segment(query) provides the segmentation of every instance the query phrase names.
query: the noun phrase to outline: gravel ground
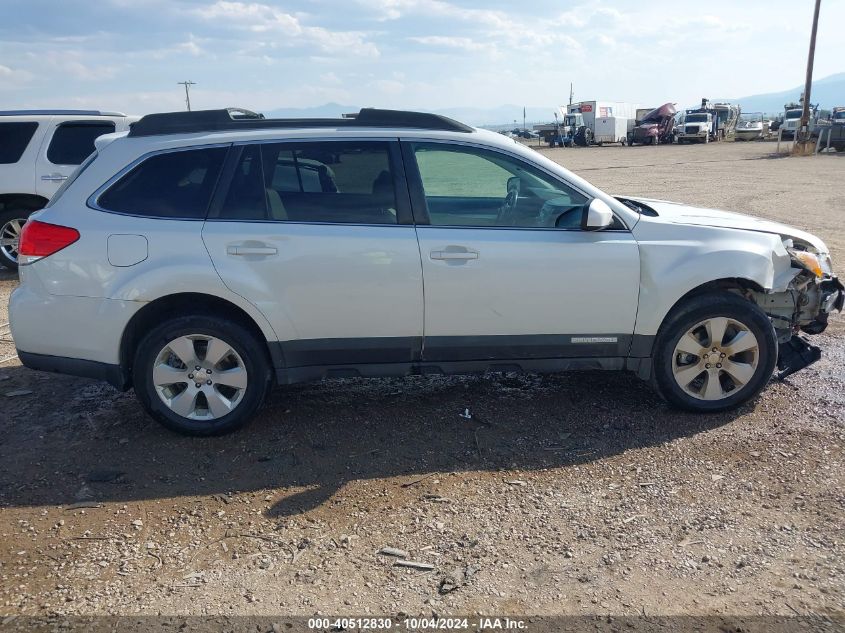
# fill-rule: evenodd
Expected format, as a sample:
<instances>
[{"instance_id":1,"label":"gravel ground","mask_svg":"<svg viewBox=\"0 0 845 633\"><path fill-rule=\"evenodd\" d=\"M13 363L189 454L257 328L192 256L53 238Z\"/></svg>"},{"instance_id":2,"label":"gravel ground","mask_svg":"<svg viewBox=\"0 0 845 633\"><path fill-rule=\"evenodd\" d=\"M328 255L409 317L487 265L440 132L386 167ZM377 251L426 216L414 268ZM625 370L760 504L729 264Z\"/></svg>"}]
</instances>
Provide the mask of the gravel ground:
<instances>
[{"instance_id":1,"label":"gravel ground","mask_svg":"<svg viewBox=\"0 0 845 633\"><path fill-rule=\"evenodd\" d=\"M0 365L0 561L0 617L55 614L336 615L526 614L671 615L844 615L845 593L843 444L845 440L845 319L837 316L826 333L815 338L826 354L821 362L783 382L773 382L757 401L731 413L703 416L669 410L642 382L627 374L589 373L331 381L276 390L269 405L248 430L221 439L187 439L167 432L146 418L132 396L88 380L30 372L13 361ZM817 233L828 242L841 268L845 259L843 156L771 159L771 143L727 143L698 146L542 150L606 190L738 210L783 221ZM397 567L395 557L377 553L383 547L399 548L432 570ZM6 299L16 283L13 274L0 273L1 323L6 323ZM0 359L14 351L0 330Z\"/></svg>"}]
</instances>

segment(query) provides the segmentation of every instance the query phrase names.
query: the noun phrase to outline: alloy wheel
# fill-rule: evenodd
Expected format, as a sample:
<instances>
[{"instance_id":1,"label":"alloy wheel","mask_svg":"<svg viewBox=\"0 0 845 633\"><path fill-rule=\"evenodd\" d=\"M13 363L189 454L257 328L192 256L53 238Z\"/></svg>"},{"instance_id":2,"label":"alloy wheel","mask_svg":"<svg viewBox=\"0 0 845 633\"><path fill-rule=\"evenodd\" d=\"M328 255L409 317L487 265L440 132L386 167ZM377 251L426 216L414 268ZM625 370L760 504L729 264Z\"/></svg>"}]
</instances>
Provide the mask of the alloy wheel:
<instances>
[{"instance_id":1,"label":"alloy wheel","mask_svg":"<svg viewBox=\"0 0 845 633\"><path fill-rule=\"evenodd\" d=\"M749 327L735 319L724 317L712 317L696 324L681 336L674 349L672 360L672 372L677 383L686 394L698 399L712 401L721 400L733 395L745 387L756 374L760 357L759 342Z\"/></svg>"},{"instance_id":2,"label":"alloy wheel","mask_svg":"<svg viewBox=\"0 0 845 633\"><path fill-rule=\"evenodd\" d=\"M7 259L17 263L21 231L26 222L26 218L12 218L3 224L0 228L0 250Z\"/></svg>"},{"instance_id":3,"label":"alloy wheel","mask_svg":"<svg viewBox=\"0 0 845 633\"><path fill-rule=\"evenodd\" d=\"M242 401L248 385L248 374L243 360L230 344L217 337L199 334L193 334L179 337L169 342L157 355L152 368L152 382L157 393L164 404L177 415L192 420L213 420L231 413Z\"/></svg>"}]
</instances>

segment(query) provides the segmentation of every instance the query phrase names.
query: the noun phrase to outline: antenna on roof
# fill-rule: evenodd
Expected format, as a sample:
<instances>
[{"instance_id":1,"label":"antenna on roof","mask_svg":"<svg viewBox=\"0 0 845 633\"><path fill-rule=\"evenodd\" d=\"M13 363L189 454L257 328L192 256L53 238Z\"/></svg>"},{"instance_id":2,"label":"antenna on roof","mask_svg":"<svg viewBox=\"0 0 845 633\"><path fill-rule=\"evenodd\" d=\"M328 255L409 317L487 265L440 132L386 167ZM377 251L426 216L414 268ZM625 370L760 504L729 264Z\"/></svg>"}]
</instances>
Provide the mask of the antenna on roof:
<instances>
[{"instance_id":1,"label":"antenna on roof","mask_svg":"<svg viewBox=\"0 0 845 633\"><path fill-rule=\"evenodd\" d=\"M191 106L189 92L189 86L196 85L196 83L190 80L185 80L187 81L177 82L177 85L184 85L185 89L185 93L186 101L187 111L191 112Z\"/></svg>"}]
</instances>

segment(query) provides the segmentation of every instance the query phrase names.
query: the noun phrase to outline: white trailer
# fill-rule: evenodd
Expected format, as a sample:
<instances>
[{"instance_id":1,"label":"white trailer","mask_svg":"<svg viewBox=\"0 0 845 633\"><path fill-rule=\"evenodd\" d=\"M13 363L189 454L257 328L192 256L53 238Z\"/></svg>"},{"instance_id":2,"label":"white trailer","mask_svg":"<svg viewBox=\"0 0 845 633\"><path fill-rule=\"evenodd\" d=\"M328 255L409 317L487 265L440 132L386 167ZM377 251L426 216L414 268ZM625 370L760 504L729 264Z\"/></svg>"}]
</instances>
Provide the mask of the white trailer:
<instances>
[{"instance_id":1,"label":"white trailer","mask_svg":"<svg viewBox=\"0 0 845 633\"><path fill-rule=\"evenodd\" d=\"M578 103L574 103L567 106L567 113L579 113L583 114L584 124L595 132L595 122L597 118L609 118L613 117L627 119L635 119L637 109L641 105L624 102L601 101L585 101Z\"/></svg>"},{"instance_id":2,"label":"white trailer","mask_svg":"<svg viewBox=\"0 0 845 633\"><path fill-rule=\"evenodd\" d=\"M583 119L583 125L589 129L593 142L599 143L598 135L597 122L604 120L607 121L612 119L617 121L611 124L603 123L604 130L602 136L615 136L613 141L605 140L601 142L619 142L626 137L629 130L633 128L636 117L636 113L640 105L626 102L604 101L584 101L566 106L567 114L581 114ZM617 126L622 126L624 121L625 133L617 137ZM614 125L612 132L607 131L607 125Z\"/></svg>"},{"instance_id":3,"label":"white trailer","mask_svg":"<svg viewBox=\"0 0 845 633\"><path fill-rule=\"evenodd\" d=\"M624 145L627 141L628 134L633 128L633 119L618 117L606 117L604 118L596 118L593 140L596 144L601 145L605 143L621 143Z\"/></svg>"}]
</instances>

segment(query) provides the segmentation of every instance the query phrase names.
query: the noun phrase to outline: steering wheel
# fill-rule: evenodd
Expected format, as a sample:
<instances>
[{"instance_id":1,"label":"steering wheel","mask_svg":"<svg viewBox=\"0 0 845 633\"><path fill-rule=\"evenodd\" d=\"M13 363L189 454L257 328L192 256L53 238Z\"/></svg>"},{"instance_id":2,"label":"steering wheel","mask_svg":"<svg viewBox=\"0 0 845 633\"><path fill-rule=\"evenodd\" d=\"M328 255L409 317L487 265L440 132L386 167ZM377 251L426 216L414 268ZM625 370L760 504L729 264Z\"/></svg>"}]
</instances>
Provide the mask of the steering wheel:
<instances>
[{"instance_id":1,"label":"steering wheel","mask_svg":"<svg viewBox=\"0 0 845 633\"><path fill-rule=\"evenodd\" d=\"M497 217L497 225L512 225L519 196L521 182L519 177L510 177L507 183L507 193Z\"/></svg>"}]
</instances>

